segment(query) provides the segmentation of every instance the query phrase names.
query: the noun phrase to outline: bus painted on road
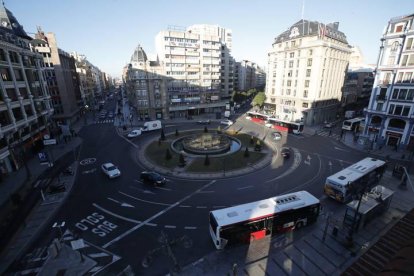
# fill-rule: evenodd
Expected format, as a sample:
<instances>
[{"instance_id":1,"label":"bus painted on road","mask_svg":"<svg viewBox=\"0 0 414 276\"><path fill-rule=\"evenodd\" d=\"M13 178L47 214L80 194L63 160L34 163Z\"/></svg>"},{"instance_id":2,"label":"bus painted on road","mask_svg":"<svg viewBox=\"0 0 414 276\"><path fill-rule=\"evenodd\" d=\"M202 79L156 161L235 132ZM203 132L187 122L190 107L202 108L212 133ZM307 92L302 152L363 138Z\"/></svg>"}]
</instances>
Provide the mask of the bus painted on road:
<instances>
[{"instance_id":1,"label":"bus painted on road","mask_svg":"<svg viewBox=\"0 0 414 276\"><path fill-rule=\"evenodd\" d=\"M303 132L304 125L303 122L291 122L274 118L269 118L266 124L267 127L290 133L299 134Z\"/></svg>"},{"instance_id":2,"label":"bus painted on road","mask_svg":"<svg viewBox=\"0 0 414 276\"><path fill-rule=\"evenodd\" d=\"M360 123L361 125L365 119L366 118L358 117L360 118L355 118L347 120L344 121L342 127L343 130L346 130L355 131L356 129L359 130Z\"/></svg>"},{"instance_id":3,"label":"bus painted on road","mask_svg":"<svg viewBox=\"0 0 414 276\"><path fill-rule=\"evenodd\" d=\"M334 199L340 202L346 203L352 199L352 189L361 191L363 190L367 191L378 184L387 166L386 162L378 159L368 157L328 177L327 178L324 187L325 194Z\"/></svg>"},{"instance_id":4,"label":"bus painted on road","mask_svg":"<svg viewBox=\"0 0 414 276\"><path fill-rule=\"evenodd\" d=\"M307 191L298 191L298 192L282 195L266 199L222 209L211 211L209 215L209 229L212 240L217 249L223 249L227 244L248 243L254 240L263 238L267 236L287 231L291 231L313 223L317 220L320 210L320 201Z\"/></svg>"}]
</instances>

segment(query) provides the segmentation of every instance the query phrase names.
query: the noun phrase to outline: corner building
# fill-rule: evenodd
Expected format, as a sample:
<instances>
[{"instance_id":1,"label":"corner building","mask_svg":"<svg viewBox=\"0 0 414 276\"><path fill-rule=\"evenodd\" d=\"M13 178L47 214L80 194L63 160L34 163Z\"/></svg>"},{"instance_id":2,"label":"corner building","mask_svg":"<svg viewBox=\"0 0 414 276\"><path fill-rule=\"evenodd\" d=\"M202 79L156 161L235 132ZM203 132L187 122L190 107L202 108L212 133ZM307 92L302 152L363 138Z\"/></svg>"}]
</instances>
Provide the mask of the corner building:
<instances>
[{"instance_id":1,"label":"corner building","mask_svg":"<svg viewBox=\"0 0 414 276\"><path fill-rule=\"evenodd\" d=\"M276 37L271 50L268 54L268 68L266 84L266 101L265 106L267 113L273 114L278 119L289 121L303 121L305 125L314 125L335 119L339 108L342 94L341 90L344 82L351 52L351 48L346 39L346 35L339 30L339 23L324 24L317 22L305 20L300 20L283 33Z\"/></svg>"},{"instance_id":2,"label":"corner building","mask_svg":"<svg viewBox=\"0 0 414 276\"><path fill-rule=\"evenodd\" d=\"M43 146L43 135L48 133L49 120L53 113L53 109L51 105L51 100L44 77L44 65L42 55L34 51L33 44L31 46L32 38L28 36L13 14L2 5L0 5L0 69L1 73L0 84L0 183L3 176L24 166L27 158L31 153L39 151Z\"/></svg>"},{"instance_id":3,"label":"corner building","mask_svg":"<svg viewBox=\"0 0 414 276\"><path fill-rule=\"evenodd\" d=\"M414 25L413 27L414 14L397 17L390 19L386 27L382 38L375 74L375 79L369 104L366 110L366 124L363 135L366 146L373 147L389 146L398 149L406 149L414 151Z\"/></svg>"}]
</instances>

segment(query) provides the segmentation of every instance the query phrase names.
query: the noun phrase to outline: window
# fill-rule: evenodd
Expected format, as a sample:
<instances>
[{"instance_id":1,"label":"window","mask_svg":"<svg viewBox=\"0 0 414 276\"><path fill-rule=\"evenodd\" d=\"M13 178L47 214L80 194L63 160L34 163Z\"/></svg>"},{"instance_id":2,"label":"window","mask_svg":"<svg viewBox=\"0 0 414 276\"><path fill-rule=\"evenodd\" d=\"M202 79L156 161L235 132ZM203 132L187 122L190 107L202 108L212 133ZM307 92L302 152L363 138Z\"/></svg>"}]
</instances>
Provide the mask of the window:
<instances>
[{"instance_id":1,"label":"window","mask_svg":"<svg viewBox=\"0 0 414 276\"><path fill-rule=\"evenodd\" d=\"M291 90L289 89L286 90L286 95L290 95Z\"/></svg>"},{"instance_id":2,"label":"window","mask_svg":"<svg viewBox=\"0 0 414 276\"><path fill-rule=\"evenodd\" d=\"M376 110L377 111L382 111L383 107L383 103L377 103Z\"/></svg>"},{"instance_id":3,"label":"window","mask_svg":"<svg viewBox=\"0 0 414 276\"><path fill-rule=\"evenodd\" d=\"M304 108L308 108L308 103L302 103L302 107Z\"/></svg>"},{"instance_id":4,"label":"window","mask_svg":"<svg viewBox=\"0 0 414 276\"><path fill-rule=\"evenodd\" d=\"M312 56L313 52L313 50L311 48L309 51L309 56Z\"/></svg>"},{"instance_id":5,"label":"window","mask_svg":"<svg viewBox=\"0 0 414 276\"><path fill-rule=\"evenodd\" d=\"M406 43L406 48L404 49L409 50L412 48L413 48L414 44L413 46L413 38L411 37L410 39L409 37Z\"/></svg>"},{"instance_id":6,"label":"window","mask_svg":"<svg viewBox=\"0 0 414 276\"><path fill-rule=\"evenodd\" d=\"M289 68L292 68L294 63L294 61L289 61Z\"/></svg>"},{"instance_id":7,"label":"window","mask_svg":"<svg viewBox=\"0 0 414 276\"><path fill-rule=\"evenodd\" d=\"M288 80L287 82L287 86L290 87L291 85L291 80Z\"/></svg>"},{"instance_id":8,"label":"window","mask_svg":"<svg viewBox=\"0 0 414 276\"><path fill-rule=\"evenodd\" d=\"M8 68L1 68L0 70L3 82L4 81L10 81L12 80L11 77L10 73Z\"/></svg>"},{"instance_id":9,"label":"window","mask_svg":"<svg viewBox=\"0 0 414 276\"><path fill-rule=\"evenodd\" d=\"M288 75L288 77L292 77L292 70L289 70Z\"/></svg>"},{"instance_id":10,"label":"window","mask_svg":"<svg viewBox=\"0 0 414 276\"><path fill-rule=\"evenodd\" d=\"M407 93L407 97L406 99L410 101L412 101L414 97L414 89L410 89L410 91L409 89Z\"/></svg>"},{"instance_id":11,"label":"window","mask_svg":"<svg viewBox=\"0 0 414 276\"><path fill-rule=\"evenodd\" d=\"M401 25L397 25L395 28L395 32L402 32L403 28L403 27L402 23Z\"/></svg>"},{"instance_id":12,"label":"window","mask_svg":"<svg viewBox=\"0 0 414 276\"><path fill-rule=\"evenodd\" d=\"M303 95L304 98L307 98L308 96L308 90L304 90Z\"/></svg>"},{"instance_id":13,"label":"window","mask_svg":"<svg viewBox=\"0 0 414 276\"><path fill-rule=\"evenodd\" d=\"M404 106L402 112L401 116L402 115L403 116L408 116L410 111L410 107L406 106Z\"/></svg>"},{"instance_id":14,"label":"window","mask_svg":"<svg viewBox=\"0 0 414 276\"><path fill-rule=\"evenodd\" d=\"M398 97L399 100L405 100L407 93L407 89L400 89L400 91Z\"/></svg>"},{"instance_id":15,"label":"window","mask_svg":"<svg viewBox=\"0 0 414 276\"><path fill-rule=\"evenodd\" d=\"M291 52L290 54L290 58L294 58L294 52Z\"/></svg>"},{"instance_id":16,"label":"window","mask_svg":"<svg viewBox=\"0 0 414 276\"><path fill-rule=\"evenodd\" d=\"M398 97L398 95L399 89L394 89L392 95L392 99L397 99Z\"/></svg>"},{"instance_id":17,"label":"window","mask_svg":"<svg viewBox=\"0 0 414 276\"><path fill-rule=\"evenodd\" d=\"M310 57L307 61L307 66L312 66L312 60Z\"/></svg>"},{"instance_id":18,"label":"window","mask_svg":"<svg viewBox=\"0 0 414 276\"><path fill-rule=\"evenodd\" d=\"M310 77L311 73L311 69L307 69L306 72L306 77Z\"/></svg>"},{"instance_id":19,"label":"window","mask_svg":"<svg viewBox=\"0 0 414 276\"><path fill-rule=\"evenodd\" d=\"M308 81L307 79L305 82L305 87L308 88L310 83L309 79Z\"/></svg>"}]
</instances>

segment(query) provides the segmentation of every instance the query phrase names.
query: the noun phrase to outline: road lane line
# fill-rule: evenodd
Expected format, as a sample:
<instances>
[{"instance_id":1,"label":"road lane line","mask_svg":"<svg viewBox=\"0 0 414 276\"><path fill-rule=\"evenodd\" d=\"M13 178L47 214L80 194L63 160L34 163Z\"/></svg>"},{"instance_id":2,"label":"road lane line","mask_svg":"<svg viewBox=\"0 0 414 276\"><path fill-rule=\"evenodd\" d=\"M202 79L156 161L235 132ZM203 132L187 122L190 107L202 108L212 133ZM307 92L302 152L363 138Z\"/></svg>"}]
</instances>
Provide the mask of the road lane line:
<instances>
[{"instance_id":1,"label":"road lane line","mask_svg":"<svg viewBox=\"0 0 414 276\"><path fill-rule=\"evenodd\" d=\"M163 227L168 228L176 228L176 226L170 225L166 225Z\"/></svg>"},{"instance_id":2,"label":"road lane line","mask_svg":"<svg viewBox=\"0 0 414 276\"><path fill-rule=\"evenodd\" d=\"M216 191L201 191L198 193L213 193Z\"/></svg>"},{"instance_id":3,"label":"road lane line","mask_svg":"<svg viewBox=\"0 0 414 276\"><path fill-rule=\"evenodd\" d=\"M207 206L198 206L195 208L207 208Z\"/></svg>"},{"instance_id":4,"label":"road lane line","mask_svg":"<svg viewBox=\"0 0 414 276\"><path fill-rule=\"evenodd\" d=\"M126 221L131 222L138 224L142 223L141 222L141 221L136 220L124 217L120 215L114 213L108 210L107 210L95 203L91 204L96 208L110 215Z\"/></svg>"},{"instance_id":5,"label":"road lane line","mask_svg":"<svg viewBox=\"0 0 414 276\"><path fill-rule=\"evenodd\" d=\"M254 187L250 185L251 186L240 187L236 189L239 190L240 190L252 188Z\"/></svg>"},{"instance_id":6,"label":"road lane line","mask_svg":"<svg viewBox=\"0 0 414 276\"><path fill-rule=\"evenodd\" d=\"M194 230L198 228L196 227L191 226L188 226L184 227L184 229L189 230Z\"/></svg>"},{"instance_id":7,"label":"road lane line","mask_svg":"<svg viewBox=\"0 0 414 276\"><path fill-rule=\"evenodd\" d=\"M214 180L204 185L200 188L194 192L186 196L180 200L163 210L159 212L153 216L144 221L138 225L135 226L130 229L117 237L104 245L103 244L103 248L106 248L116 242L138 229L144 226L151 221L155 219L164 214L173 208L180 205L181 203L190 198L195 194L204 189L210 186L216 182L216 180Z\"/></svg>"},{"instance_id":8,"label":"road lane line","mask_svg":"<svg viewBox=\"0 0 414 276\"><path fill-rule=\"evenodd\" d=\"M171 191L173 189L161 187L156 187L154 188L167 191Z\"/></svg>"},{"instance_id":9,"label":"road lane line","mask_svg":"<svg viewBox=\"0 0 414 276\"><path fill-rule=\"evenodd\" d=\"M190 208L193 206L181 205L178 207L185 208Z\"/></svg>"},{"instance_id":10,"label":"road lane line","mask_svg":"<svg viewBox=\"0 0 414 276\"><path fill-rule=\"evenodd\" d=\"M127 194L120 191L117 191L122 194L123 194L123 195L136 200L139 201L152 204L166 206L171 206L171 204L162 203L150 201L145 200L137 198L133 196Z\"/></svg>"}]
</instances>

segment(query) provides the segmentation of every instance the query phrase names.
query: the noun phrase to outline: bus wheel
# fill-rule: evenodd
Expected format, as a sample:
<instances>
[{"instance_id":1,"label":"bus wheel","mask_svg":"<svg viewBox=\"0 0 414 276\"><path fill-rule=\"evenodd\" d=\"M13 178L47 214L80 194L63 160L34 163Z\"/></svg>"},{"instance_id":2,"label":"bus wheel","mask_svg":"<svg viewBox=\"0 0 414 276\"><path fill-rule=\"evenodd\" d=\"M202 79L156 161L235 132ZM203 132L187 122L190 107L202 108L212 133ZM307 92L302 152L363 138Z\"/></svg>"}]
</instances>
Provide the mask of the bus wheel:
<instances>
[{"instance_id":1,"label":"bus wheel","mask_svg":"<svg viewBox=\"0 0 414 276\"><path fill-rule=\"evenodd\" d=\"M297 222L295 228L295 229L299 229L303 227L303 222L299 221L301 222Z\"/></svg>"}]
</instances>

